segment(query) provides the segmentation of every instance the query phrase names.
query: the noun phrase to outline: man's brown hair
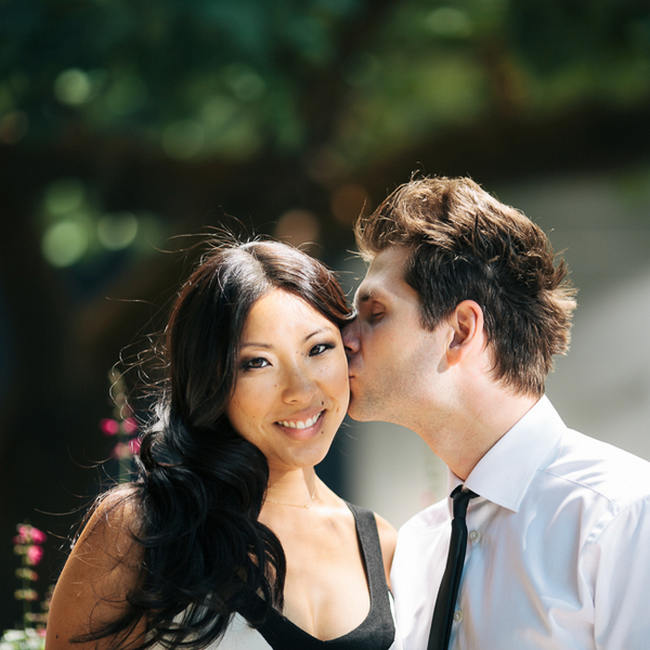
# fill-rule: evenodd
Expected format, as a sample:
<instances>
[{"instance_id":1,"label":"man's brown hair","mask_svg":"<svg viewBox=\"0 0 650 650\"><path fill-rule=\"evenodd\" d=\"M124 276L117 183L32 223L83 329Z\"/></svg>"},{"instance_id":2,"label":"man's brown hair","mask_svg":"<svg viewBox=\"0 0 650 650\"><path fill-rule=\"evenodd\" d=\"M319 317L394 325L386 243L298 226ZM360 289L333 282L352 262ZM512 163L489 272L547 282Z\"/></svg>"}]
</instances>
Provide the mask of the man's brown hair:
<instances>
[{"instance_id":1,"label":"man's brown hair","mask_svg":"<svg viewBox=\"0 0 650 650\"><path fill-rule=\"evenodd\" d=\"M407 247L412 251L405 268L405 280L420 295L422 324L431 330L452 313L458 303L466 299L474 300L482 307L486 333L494 358L493 376L518 392L539 395L543 394L545 378L552 367L552 355L567 352L570 337L571 317L576 305L575 291L568 278L565 260L557 260L545 233L521 212L496 200L471 179L435 177L412 180L393 191L372 214L360 217L355 226L356 240L363 257L368 260L389 246L398 245Z\"/></svg>"}]
</instances>

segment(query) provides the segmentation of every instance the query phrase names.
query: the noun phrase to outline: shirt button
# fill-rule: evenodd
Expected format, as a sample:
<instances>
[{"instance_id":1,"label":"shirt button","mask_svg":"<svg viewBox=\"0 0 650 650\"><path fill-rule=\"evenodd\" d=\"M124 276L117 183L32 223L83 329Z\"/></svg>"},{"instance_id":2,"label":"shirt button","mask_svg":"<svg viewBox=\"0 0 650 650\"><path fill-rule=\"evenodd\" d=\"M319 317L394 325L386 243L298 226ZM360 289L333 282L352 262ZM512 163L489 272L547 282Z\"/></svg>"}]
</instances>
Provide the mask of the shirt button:
<instances>
[{"instance_id":1,"label":"shirt button","mask_svg":"<svg viewBox=\"0 0 650 650\"><path fill-rule=\"evenodd\" d=\"M475 544L479 542L481 537L481 533L480 532L476 530L472 530L469 534L469 539L471 543Z\"/></svg>"},{"instance_id":2,"label":"shirt button","mask_svg":"<svg viewBox=\"0 0 650 650\"><path fill-rule=\"evenodd\" d=\"M460 623L463 619L463 613L461 609L458 609L454 612L453 619L455 623Z\"/></svg>"}]
</instances>

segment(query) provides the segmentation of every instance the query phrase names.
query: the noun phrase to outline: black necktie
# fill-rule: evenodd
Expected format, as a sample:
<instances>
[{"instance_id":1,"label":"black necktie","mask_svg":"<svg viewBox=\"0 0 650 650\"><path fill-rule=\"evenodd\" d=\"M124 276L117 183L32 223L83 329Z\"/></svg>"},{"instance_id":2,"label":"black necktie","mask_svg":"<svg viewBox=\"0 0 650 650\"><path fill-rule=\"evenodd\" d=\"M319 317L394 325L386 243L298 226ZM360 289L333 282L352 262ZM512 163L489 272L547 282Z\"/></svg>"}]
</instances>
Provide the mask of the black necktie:
<instances>
[{"instance_id":1,"label":"black necktie","mask_svg":"<svg viewBox=\"0 0 650 650\"><path fill-rule=\"evenodd\" d=\"M461 484L452 491L451 496L453 500L453 513L454 517L451 523L451 535L449 551L446 565L436 601L427 648L427 650L447 650L450 638L453 618L460 581L463 569L467 542L467 528L465 518L469 500L478 495L469 490L464 490Z\"/></svg>"}]
</instances>

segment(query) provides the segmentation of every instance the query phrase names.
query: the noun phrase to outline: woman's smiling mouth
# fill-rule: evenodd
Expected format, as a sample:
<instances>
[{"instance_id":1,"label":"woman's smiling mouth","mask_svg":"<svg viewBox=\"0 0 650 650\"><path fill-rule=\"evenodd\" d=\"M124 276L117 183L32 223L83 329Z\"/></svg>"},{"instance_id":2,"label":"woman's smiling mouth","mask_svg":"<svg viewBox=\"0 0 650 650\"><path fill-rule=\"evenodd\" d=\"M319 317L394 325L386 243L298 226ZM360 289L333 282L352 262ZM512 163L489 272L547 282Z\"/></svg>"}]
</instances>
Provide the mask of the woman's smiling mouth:
<instances>
[{"instance_id":1,"label":"woman's smiling mouth","mask_svg":"<svg viewBox=\"0 0 650 650\"><path fill-rule=\"evenodd\" d=\"M312 416L303 420L280 420L275 422L276 425L283 429L284 432L294 439L306 439L310 437L319 429L325 409L318 412Z\"/></svg>"}]
</instances>

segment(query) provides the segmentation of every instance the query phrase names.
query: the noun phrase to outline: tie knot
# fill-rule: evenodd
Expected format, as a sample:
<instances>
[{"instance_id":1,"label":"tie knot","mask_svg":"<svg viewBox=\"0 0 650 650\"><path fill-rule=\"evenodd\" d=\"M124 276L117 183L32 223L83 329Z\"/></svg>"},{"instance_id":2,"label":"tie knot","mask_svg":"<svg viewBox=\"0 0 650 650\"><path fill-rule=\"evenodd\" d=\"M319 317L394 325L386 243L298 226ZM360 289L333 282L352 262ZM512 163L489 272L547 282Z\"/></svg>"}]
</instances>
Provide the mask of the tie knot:
<instances>
[{"instance_id":1,"label":"tie knot","mask_svg":"<svg viewBox=\"0 0 650 650\"><path fill-rule=\"evenodd\" d=\"M478 495L472 491L464 488L461 484L454 489L450 495L453 501L453 512L454 518L460 518L464 519L465 517L469 501Z\"/></svg>"}]
</instances>

